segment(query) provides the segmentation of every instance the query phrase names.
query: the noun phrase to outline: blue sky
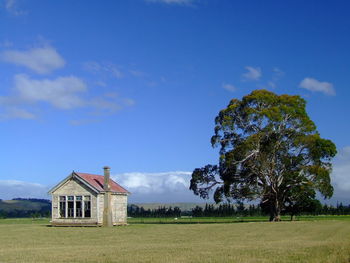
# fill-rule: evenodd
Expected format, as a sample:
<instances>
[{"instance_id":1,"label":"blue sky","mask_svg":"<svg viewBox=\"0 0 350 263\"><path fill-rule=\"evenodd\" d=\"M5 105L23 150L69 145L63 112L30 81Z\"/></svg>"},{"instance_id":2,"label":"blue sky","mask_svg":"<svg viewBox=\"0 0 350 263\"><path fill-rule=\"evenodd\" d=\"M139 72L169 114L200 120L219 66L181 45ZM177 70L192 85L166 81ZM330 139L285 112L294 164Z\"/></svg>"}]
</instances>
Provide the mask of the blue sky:
<instances>
[{"instance_id":1,"label":"blue sky","mask_svg":"<svg viewBox=\"0 0 350 263\"><path fill-rule=\"evenodd\" d=\"M339 153L334 162L333 183L336 189L333 200L350 202L350 143L348 133L350 126L349 117L350 81L350 19L348 15L349 1L283 1L173 0L85 1L1 0L0 5L0 116L1 134L0 198L27 197L43 197L47 188L57 183L73 170L100 174L104 165L111 165L113 177L134 193L130 200L154 202L198 201L187 189L191 171L208 163L217 163L217 149L211 149L210 142L216 114L233 98L239 98L258 88L265 88L278 93L298 94L306 99L308 113L315 122L322 137L330 139L336 143Z\"/></svg>"}]
</instances>

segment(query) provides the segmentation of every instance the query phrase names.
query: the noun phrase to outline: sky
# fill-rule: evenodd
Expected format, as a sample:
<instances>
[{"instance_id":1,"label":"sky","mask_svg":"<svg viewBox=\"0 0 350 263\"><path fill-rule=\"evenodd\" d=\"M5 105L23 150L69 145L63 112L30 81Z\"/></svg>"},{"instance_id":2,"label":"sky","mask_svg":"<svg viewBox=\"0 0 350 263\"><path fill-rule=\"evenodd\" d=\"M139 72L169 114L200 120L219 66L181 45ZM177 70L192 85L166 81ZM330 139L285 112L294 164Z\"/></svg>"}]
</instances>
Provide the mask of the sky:
<instances>
[{"instance_id":1,"label":"sky","mask_svg":"<svg viewBox=\"0 0 350 263\"><path fill-rule=\"evenodd\" d=\"M297 0L293 1L261 0L238 1L226 0L135 0L121 1L66 0L58 1L0 0L0 139L1 143L0 174L0 199L19 197L49 198L46 191L74 171L102 174L104 165L110 166L113 178L131 192L130 202L197 202L201 200L188 190L191 173L195 168L218 162L218 149L211 147L210 139L213 134L215 117L234 97L239 99L256 89L267 89L276 93L299 95L307 100L307 112L316 125L322 137L332 140L337 145L338 153L333 163L332 183L335 189L333 198L329 202L350 202L350 141L349 132L350 34L349 1Z\"/></svg>"}]
</instances>

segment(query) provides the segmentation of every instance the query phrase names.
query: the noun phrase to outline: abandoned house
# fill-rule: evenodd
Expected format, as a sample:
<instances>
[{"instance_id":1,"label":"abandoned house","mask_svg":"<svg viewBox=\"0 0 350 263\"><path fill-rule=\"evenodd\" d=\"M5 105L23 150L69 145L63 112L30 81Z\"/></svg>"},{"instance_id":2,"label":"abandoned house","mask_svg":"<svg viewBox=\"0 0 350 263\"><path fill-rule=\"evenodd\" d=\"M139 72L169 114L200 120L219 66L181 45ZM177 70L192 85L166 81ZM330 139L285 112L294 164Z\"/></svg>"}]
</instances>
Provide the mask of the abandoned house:
<instances>
[{"instance_id":1,"label":"abandoned house","mask_svg":"<svg viewBox=\"0 0 350 263\"><path fill-rule=\"evenodd\" d=\"M104 168L104 176L77 172L73 171L70 175L50 190L49 193L52 197L52 219L51 224L54 226L102 226L125 225L127 222L127 198L130 193L110 178L110 168L106 166Z\"/></svg>"}]
</instances>

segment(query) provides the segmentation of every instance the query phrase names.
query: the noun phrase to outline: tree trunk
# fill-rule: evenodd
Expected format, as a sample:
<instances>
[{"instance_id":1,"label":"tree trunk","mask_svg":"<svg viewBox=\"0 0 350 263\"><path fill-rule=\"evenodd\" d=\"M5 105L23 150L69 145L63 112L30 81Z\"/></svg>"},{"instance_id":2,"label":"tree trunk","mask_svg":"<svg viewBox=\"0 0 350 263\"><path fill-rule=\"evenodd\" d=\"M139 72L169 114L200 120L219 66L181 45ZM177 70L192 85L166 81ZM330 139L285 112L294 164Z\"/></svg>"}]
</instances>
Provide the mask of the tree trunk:
<instances>
[{"instance_id":1,"label":"tree trunk","mask_svg":"<svg viewBox=\"0 0 350 263\"><path fill-rule=\"evenodd\" d=\"M280 215L281 209L280 204L277 198L276 196L271 202L270 209L270 217L269 221L272 222L276 222L281 221L281 219Z\"/></svg>"}]
</instances>

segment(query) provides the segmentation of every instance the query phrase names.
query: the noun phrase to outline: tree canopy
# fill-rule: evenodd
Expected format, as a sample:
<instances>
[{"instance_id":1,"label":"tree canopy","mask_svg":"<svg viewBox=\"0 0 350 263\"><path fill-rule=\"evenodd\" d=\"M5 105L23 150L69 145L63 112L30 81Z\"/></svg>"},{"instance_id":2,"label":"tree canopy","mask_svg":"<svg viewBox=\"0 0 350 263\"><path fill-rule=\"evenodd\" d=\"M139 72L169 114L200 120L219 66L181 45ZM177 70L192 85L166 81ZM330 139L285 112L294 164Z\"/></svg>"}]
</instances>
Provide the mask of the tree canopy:
<instances>
[{"instance_id":1,"label":"tree canopy","mask_svg":"<svg viewBox=\"0 0 350 263\"><path fill-rule=\"evenodd\" d=\"M314 123L306 113L306 101L299 96L281 95L265 90L255 90L251 94L244 96L242 100L232 99L227 107L219 112L215 120L215 133L211 140L212 147L220 147L218 165L207 165L201 168L197 168L193 171L190 188L195 194L207 199L212 193L216 203L226 200L258 200L270 209L270 221L276 221L280 220L281 209L294 206L306 198L313 199L317 191L326 198L332 197L333 192L330 177L332 167L331 160L336 154L336 146L332 141L321 138Z\"/></svg>"}]
</instances>

